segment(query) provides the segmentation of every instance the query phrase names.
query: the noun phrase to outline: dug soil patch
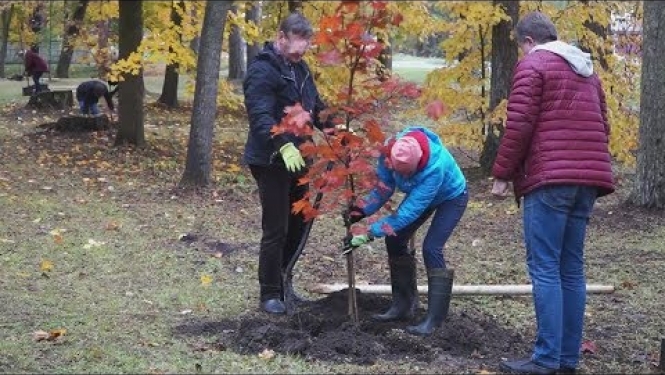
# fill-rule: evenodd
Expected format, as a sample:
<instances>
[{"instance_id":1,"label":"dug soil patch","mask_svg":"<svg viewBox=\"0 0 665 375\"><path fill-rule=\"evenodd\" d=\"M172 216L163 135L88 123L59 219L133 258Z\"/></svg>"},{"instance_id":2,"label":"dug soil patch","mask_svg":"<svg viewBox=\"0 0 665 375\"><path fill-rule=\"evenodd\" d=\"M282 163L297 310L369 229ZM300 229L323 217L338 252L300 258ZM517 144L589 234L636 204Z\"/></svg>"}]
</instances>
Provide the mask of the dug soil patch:
<instances>
[{"instance_id":1,"label":"dug soil patch","mask_svg":"<svg viewBox=\"0 0 665 375\"><path fill-rule=\"evenodd\" d=\"M316 301L298 305L296 312L285 316L270 316L256 310L239 317L237 321L220 323L212 326L235 327L221 331L218 345L243 354L256 355L266 350L304 356L307 360L372 365L380 361L402 361L407 360L429 363L444 360L449 367L454 362L458 365L453 367L465 368L487 365L494 366L502 357L526 354L530 347L530 340L526 340L518 333L497 323L495 319L476 310L460 310L451 305L451 312L443 326L430 337L418 337L405 332L405 326L419 322L426 310L421 306L413 322L379 323L371 321L371 315L386 310L390 302L389 297L357 292L360 315L360 324L353 324L348 315L347 291L343 290Z\"/></svg>"}]
</instances>

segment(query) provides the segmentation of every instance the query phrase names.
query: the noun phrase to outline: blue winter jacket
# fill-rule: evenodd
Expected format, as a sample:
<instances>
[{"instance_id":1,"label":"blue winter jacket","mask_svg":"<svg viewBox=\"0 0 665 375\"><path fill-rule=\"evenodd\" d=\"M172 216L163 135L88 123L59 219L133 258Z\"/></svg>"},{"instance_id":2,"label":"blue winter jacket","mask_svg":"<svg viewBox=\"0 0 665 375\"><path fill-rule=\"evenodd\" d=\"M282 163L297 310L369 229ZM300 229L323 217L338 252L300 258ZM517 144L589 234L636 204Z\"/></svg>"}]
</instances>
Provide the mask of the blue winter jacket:
<instances>
[{"instance_id":1,"label":"blue winter jacket","mask_svg":"<svg viewBox=\"0 0 665 375\"><path fill-rule=\"evenodd\" d=\"M466 180L461 170L452 156L435 133L423 127L410 127L395 135L396 140L413 130L423 131L429 139L430 153L428 163L421 169L409 177L405 177L387 168L384 161L385 157L381 156L378 161L377 174L380 182L386 186L374 188L365 200L364 213L369 216L375 213L390 199L396 188L406 194L396 211L391 215L383 217L371 225L369 231L374 237L381 237L387 235L384 227L386 223L394 233L406 227L418 219L428 208L437 206L443 202L457 197L466 190Z\"/></svg>"}]
</instances>

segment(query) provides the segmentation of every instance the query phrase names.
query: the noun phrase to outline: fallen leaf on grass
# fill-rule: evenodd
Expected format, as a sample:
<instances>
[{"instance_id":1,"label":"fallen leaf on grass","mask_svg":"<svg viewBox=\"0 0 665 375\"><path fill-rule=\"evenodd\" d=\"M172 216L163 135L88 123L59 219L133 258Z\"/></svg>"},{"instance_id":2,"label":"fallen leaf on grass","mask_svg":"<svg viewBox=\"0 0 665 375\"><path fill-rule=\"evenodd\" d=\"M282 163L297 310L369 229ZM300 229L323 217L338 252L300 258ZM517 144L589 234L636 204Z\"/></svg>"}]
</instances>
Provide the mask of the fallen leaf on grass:
<instances>
[{"instance_id":1,"label":"fallen leaf on grass","mask_svg":"<svg viewBox=\"0 0 665 375\"><path fill-rule=\"evenodd\" d=\"M48 272L52 270L54 266L54 265L51 261L44 259L43 258L40 264L40 268L41 272Z\"/></svg>"},{"instance_id":2,"label":"fallen leaf on grass","mask_svg":"<svg viewBox=\"0 0 665 375\"><path fill-rule=\"evenodd\" d=\"M114 221L111 221L107 223L105 229L108 231L116 231L120 229L120 225L118 222Z\"/></svg>"},{"instance_id":3,"label":"fallen leaf on grass","mask_svg":"<svg viewBox=\"0 0 665 375\"><path fill-rule=\"evenodd\" d=\"M105 244L105 242L100 242L93 239L88 239L88 243L83 246L84 249L90 249L93 247L99 247Z\"/></svg>"},{"instance_id":4,"label":"fallen leaf on grass","mask_svg":"<svg viewBox=\"0 0 665 375\"><path fill-rule=\"evenodd\" d=\"M33 333L33 339L38 342L46 340L47 341L53 341L65 335L66 331L66 329L55 329L48 331L38 330L34 332Z\"/></svg>"},{"instance_id":5,"label":"fallen leaf on grass","mask_svg":"<svg viewBox=\"0 0 665 375\"><path fill-rule=\"evenodd\" d=\"M203 276L202 274L200 278L202 286L207 286L211 284L213 280L212 276L205 274Z\"/></svg>"},{"instance_id":6,"label":"fallen leaf on grass","mask_svg":"<svg viewBox=\"0 0 665 375\"><path fill-rule=\"evenodd\" d=\"M269 349L265 349L260 353L258 354L259 358L263 359L264 360L271 360L275 357L275 353L273 350Z\"/></svg>"}]
</instances>

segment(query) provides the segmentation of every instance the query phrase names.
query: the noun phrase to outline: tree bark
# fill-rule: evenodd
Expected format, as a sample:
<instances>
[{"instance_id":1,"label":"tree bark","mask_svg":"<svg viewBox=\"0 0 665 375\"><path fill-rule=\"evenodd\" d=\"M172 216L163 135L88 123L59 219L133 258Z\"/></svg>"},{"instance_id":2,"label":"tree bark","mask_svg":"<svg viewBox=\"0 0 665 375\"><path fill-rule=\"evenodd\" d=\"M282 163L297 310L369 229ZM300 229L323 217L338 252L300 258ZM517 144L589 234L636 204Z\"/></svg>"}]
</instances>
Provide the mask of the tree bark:
<instances>
[{"instance_id":1,"label":"tree bark","mask_svg":"<svg viewBox=\"0 0 665 375\"><path fill-rule=\"evenodd\" d=\"M178 71L179 65L177 62L170 62L166 67L163 85L161 94L158 100L158 102L169 108L174 108L178 107L178 95L179 75ZM184 10L185 5L183 1L178 1L177 4L173 1L171 12L171 21L176 28L182 25L182 18L177 8L178 6L182 10ZM179 35L179 42L182 42L182 35ZM173 54L173 49L169 46L169 51Z\"/></svg>"},{"instance_id":2,"label":"tree bark","mask_svg":"<svg viewBox=\"0 0 665 375\"><path fill-rule=\"evenodd\" d=\"M260 22L262 10L262 1L254 1L248 3L248 8L246 11L246 22L253 22L257 25L260 25ZM250 43L248 42L246 46L246 67L251 63L261 50L261 46L259 42L254 42Z\"/></svg>"},{"instance_id":3,"label":"tree bark","mask_svg":"<svg viewBox=\"0 0 665 375\"><path fill-rule=\"evenodd\" d=\"M69 72L74 50L72 40L79 32L79 28L84 19L89 1L87 0L80 0L78 3L70 21L68 21L64 31L63 32L62 45L60 54L56 68L56 72L55 76L58 78L69 78Z\"/></svg>"},{"instance_id":4,"label":"tree bark","mask_svg":"<svg viewBox=\"0 0 665 375\"><path fill-rule=\"evenodd\" d=\"M201 36L201 43L197 61L197 72L193 107L185 170L180 182L180 186L187 187L203 187L211 184L212 158L212 145L214 133L214 127L217 109L217 99L219 80L220 57L222 49L223 36L227 15L233 1L207 1Z\"/></svg>"},{"instance_id":5,"label":"tree bark","mask_svg":"<svg viewBox=\"0 0 665 375\"><path fill-rule=\"evenodd\" d=\"M10 26L14 8L14 4L11 4L10 6L2 10L2 13L0 13L0 20L2 23L2 41L0 47L0 78L5 78L5 63L7 55L8 42L9 36Z\"/></svg>"},{"instance_id":6,"label":"tree bark","mask_svg":"<svg viewBox=\"0 0 665 375\"><path fill-rule=\"evenodd\" d=\"M245 50L244 45L245 44L240 28L236 25L232 25L229 37L229 49L228 47L229 54L228 59L229 63L228 68L228 80L242 80L246 72ZM233 12L237 12L237 6L234 5L231 10Z\"/></svg>"},{"instance_id":7,"label":"tree bark","mask_svg":"<svg viewBox=\"0 0 665 375\"><path fill-rule=\"evenodd\" d=\"M493 27L492 34L491 77L490 90L489 111L492 112L503 100L508 98L512 82L513 69L518 59L518 50L516 42L511 37L511 31L519 16L519 0L494 0L492 4L503 6L507 14L513 22L503 21ZM490 115L487 121L486 136L480 158L480 167L484 174L489 175L496 158L500 139L503 134L503 122L494 124ZM494 130L499 130L498 136Z\"/></svg>"},{"instance_id":8,"label":"tree bark","mask_svg":"<svg viewBox=\"0 0 665 375\"><path fill-rule=\"evenodd\" d=\"M297 12L302 12L303 4L304 1L292 0L288 0L288 8L290 13Z\"/></svg>"},{"instance_id":9,"label":"tree bark","mask_svg":"<svg viewBox=\"0 0 665 375\"><path fill-rule=\"evenodd\" d=\"M125 74L119 85L118 104L119 126L115 141L116 146L128 143L141 146L145 143L144 126L144 91L143 74L142 69L135 75ZM119 1L119 59L125 59L133 52L137 51L143 36L143 22L142 1Z\"/></svg>"},{"instance_id":10,"label":"tree bark","mask_svg":"<svg viewBox=\"0 0 665 375\"><path fill-rule=\"evenodd\" d=\"M665 2L655 1L644 1L644 7L641 90L639 140L639 150L637 156L637 168L634 189L631 199L636 205L651 208L661 209L665 208L665 154L663 150L665 143L665 102L662 98L665 94L665 44L662 40L665 36Z\"/></svg>"},{"instance_id":11,"label":"tree bark","mask_svg":"<svg viewBox=\"0 0 665 375\"><path fill-rule=\"evenodd\" d=\"M98 42L97 49L97 53L98 75L100 79L106 79L107 74L110 72L111 61L110 57L109 48L110 20L101 20L97 22Z\"/></svg>"},{"instance_id":12,"label":"tree bark","mask_svg":"<svg viewBox=\"0 0 665 375\"><path fill-rule=\"evenodd\" d=\"M584 27L593 33L599 41L590 40L587 38L583 38L580 42L580 47L583 51L591 54L593 58L597 59L603 70L607 71L609 68L609 64L606 57L613 52L609 44L605 43L608 37L610 25L603 25L592 18L583 22ZM589 7L589 0L579 0L585 7ZM598 46L594 49L594 44ZM611 12L608 8L607 13Z\"/></svg>"}]
</instances>

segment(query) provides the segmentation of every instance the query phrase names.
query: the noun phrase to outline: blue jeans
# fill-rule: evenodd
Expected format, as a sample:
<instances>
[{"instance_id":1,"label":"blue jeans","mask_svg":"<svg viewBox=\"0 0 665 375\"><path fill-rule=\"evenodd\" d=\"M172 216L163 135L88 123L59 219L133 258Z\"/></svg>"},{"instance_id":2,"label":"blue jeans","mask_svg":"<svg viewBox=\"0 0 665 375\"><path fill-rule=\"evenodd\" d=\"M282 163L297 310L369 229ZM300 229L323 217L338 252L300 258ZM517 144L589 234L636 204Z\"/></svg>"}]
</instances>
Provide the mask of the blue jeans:
<instances>
[{"instance_id":1,"label":"blue jeans","mask_svg":"<svg viewBox=\"0 0 665 375\"><path fill-rule=\"evenodd\" d=\"M408 243L410 239L418 228L423 225L428 218L434 214L430 226L424 239L422 248L424 263L427 269L446 267L443 252L444 246L463 215L466 209L469 197L468 192L465 191L456 198L443 202L437 206L428 209L414 222L408 226L396 232L395 235L385 237L385 241L389 257L399 257L409 254Z\"/></svg>"},{"instance_id":2,"label":"blue jeans","mask_svg":"<svg viewBox=\"0 0 665 375\"><path fill-rule=\"evenodd\" d=\"M82 114L87 114L96 115L100 113L97 103L86 104L86 102L82 100L79 103L80 110Z\"/></svg>"},{"instance_id":3,"label":"blue jeans","mask_svg":"<svg viewBox=\"0 0 665 375\"><path fill-rule=\"evenodd\" d=\"M586 298L586 284L584 270L584 245L587 223L597 196L597 189L593 187L565 185L555 185L537 189L524 197L524 233L526 249L526 260L533 287L533 298L537 323L537 334L532 361L546 367L556 369L561 367L576 368L578 364L583 327Z\"/></svg>"}]
</instances>

